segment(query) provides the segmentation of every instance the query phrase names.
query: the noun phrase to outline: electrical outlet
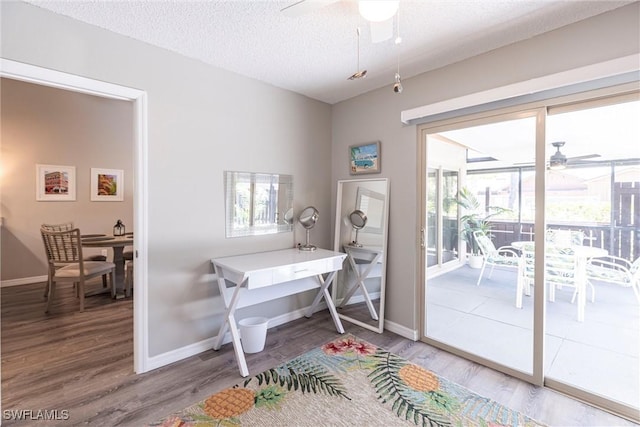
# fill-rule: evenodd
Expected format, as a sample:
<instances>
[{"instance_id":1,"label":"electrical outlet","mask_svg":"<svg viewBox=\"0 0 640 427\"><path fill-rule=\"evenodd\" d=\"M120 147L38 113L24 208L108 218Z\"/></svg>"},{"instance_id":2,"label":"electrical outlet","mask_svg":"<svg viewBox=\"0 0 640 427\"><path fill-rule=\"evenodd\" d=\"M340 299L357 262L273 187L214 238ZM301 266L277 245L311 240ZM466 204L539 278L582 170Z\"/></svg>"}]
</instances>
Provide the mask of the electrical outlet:
<instances>
[{"instance_id":1,"label":"electrical outlet","mask_svg":"<svg viewBox=\"0 0 640 427\"><path fill-rule=\"evenodd\" d=\"M102 249L101 251L101 255L105 257L109 256L108 255L108 253L107 249Z\"/></svg>"}]
</instances>

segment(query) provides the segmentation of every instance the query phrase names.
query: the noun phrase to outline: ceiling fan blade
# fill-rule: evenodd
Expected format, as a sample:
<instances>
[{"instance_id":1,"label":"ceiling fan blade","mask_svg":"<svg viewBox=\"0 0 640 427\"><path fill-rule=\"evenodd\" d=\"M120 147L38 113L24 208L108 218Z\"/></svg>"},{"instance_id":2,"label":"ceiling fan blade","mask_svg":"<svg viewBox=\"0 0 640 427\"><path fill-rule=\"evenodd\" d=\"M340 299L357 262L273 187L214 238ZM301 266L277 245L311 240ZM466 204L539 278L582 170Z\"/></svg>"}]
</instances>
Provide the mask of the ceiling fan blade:
<instances>
[{"instance_id":1,"label":"ceiling fan blade","mask_svg":"<svg viewBox=\"0 0 640 427\"><path fill-rule=\"evenodd\" d=\"M292 17L298 17L334 3L340 0L299 0L281 9L280 12L287 16Z\"/></svg>"},{"instance_id":2,"label":"ceiling fan blade","mask_svg":"<svg viewBox=\"0 0 640 427\"><path fill-rule=\"evenodd\" d=\"M580 156L570 157L566 160L570 161L577 161L584 160L601 157L601 155L597 154L591 154L589 155L584 155Z\"/></svg>"}]
</instances>

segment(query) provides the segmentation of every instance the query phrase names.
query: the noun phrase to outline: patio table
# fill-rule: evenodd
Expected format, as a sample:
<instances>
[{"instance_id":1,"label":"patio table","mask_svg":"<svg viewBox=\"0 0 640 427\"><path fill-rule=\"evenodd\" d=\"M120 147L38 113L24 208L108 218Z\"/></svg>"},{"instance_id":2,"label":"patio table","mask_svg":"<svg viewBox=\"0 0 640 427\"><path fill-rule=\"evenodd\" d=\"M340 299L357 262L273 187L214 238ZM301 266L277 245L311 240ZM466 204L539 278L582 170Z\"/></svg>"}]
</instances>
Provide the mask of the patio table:
<instances>
[{"instance_id":1,"label":"patio table","mask_svg":"<svg viewBox=\"0 0 640 427\"><path fill-rule=\"evenodd\" d=\"M566 248L572 250L576 256L576 270L575 275L576 279L578 311L577 319L580 323L584 321L584 314L586 303L586 287L587 281L586 266L589 259L608 255L608 251L606 249L589 246L576 245L572 245ZM527 244L535 245L535 243L531 241L515 241L510 244L517 249L522 249ZM522 278L518 277L520 281Z\"/></svg>"}]
</instances>

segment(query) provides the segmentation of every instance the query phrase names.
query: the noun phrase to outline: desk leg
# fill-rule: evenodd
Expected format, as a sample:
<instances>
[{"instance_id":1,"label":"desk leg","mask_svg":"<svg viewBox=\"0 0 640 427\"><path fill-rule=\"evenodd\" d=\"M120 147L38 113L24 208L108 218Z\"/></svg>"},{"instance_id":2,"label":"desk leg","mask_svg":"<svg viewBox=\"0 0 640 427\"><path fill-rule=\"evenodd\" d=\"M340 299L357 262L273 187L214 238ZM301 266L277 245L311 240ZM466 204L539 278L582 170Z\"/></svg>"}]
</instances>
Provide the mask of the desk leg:
<instances>
[{"instance_id":1,"label":"desk leg","mask_svg":"<svg viewBox=\"0 0 640 427\"><path fill-rule=\"evenodd\" d=\"M228 327L230 329L231 337L237 362L241 376L246 377L250 374L249 373L240 339L240 335L235 320L235 312L241 293L244 289L246 281L241 284L237 285L228 307L225 313L225 316L218 335L214 342L213 350L219 350L225 335Z\"/></svg>"},{"instance_id":2,"label":"desk leg","mask_svg":"<svg viewBox=\"0 0 640 427\"><path fill-rule=\"evenodd\" d=\"M325 280L321 275L316 276L320 284L320 288L312 304L308 309L304 317L310 318L323 296L332 317L337 330L341 334L345 332L331 297L328 291L328 287L334 279L337 271L332 271Z\"/></svg>"}]
</instances>

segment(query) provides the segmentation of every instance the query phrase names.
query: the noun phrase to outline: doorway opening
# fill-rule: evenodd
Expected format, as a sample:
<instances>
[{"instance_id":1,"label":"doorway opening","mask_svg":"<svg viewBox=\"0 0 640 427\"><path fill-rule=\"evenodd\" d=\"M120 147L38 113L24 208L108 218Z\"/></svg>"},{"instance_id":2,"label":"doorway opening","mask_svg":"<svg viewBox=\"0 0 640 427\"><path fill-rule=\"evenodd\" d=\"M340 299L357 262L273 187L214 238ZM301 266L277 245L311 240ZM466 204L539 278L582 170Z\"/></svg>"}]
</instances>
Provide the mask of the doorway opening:
<instances>
[{"instance_id":1,"label":"doorway opening","mask_svg":"<svg viewBox=\"0 0 640 427\"><path fill-rule=\"evenodd\" d=\"M147 326L148 322L147 263L147 197L147 129L147 96L144 91L35 66L1 58L0 63L0 77L22 81L107 98L129 101L133 103L134 143L133 155L134 159L134 194L133 213L135 234L134 241L134 253L136 265L134 272L135 294L133 309L133 334L134 338L133 365L134 372L141 373L149 371L148 341Z\"/></svg>"}]
</instances>

